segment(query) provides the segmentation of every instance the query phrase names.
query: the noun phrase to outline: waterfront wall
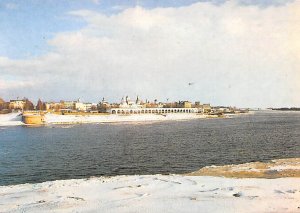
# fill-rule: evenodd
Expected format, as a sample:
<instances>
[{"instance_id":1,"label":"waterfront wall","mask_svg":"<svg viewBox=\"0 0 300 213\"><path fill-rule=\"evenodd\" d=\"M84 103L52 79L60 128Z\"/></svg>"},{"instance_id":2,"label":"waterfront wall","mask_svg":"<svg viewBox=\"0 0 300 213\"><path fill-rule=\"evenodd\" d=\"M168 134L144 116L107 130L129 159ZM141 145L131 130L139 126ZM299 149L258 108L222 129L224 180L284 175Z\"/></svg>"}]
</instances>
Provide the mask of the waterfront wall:
<instances>
[{"instance_id":1,"label":"waterfront wall","mask_svg":"<svg viewBox=\"0 0 300 213\"><path fill-rule=\"evenodd\" d=\"M37 115L32 115L26 114L28 115L24 115L22 116L22 120L25 124L32 125L39 125L44 123L45 122L44 117L44 115L36 114Z\"/></svg>"}]
</instances>

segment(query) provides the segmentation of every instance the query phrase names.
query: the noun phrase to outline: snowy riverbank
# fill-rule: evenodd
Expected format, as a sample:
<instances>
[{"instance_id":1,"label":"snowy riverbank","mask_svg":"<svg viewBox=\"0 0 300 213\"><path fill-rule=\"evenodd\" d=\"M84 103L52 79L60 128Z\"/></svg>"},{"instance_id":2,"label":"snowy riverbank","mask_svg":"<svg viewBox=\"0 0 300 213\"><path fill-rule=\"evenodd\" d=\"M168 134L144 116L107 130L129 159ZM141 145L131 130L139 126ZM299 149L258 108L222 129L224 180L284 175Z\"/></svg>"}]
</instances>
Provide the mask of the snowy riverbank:
<instances>
[{"instance_id":1,"label":"snowy riverbank","mask_svg":"<svg viewBox=\"0 0 300 213\"><path fill-rule=\"evenodd\" d=\"M35 184L26 184L11 186L4 186L0 187L0 194L1 198L0 203L1 212L115 212L300 212L300 178L293 177L272 179L254 178L231 178L204 176L166 175L136 175L134 176L94 177L86 179L53 181ZM292 167L288 163L274 169L285 170L300 170L299 164L293 164Z\"/></svg>"},{"instance_id":2,"label":"snowy riverbank","mask_svg":"<svg viewBox=\"0 0 300 213\"><path fill-rule=\"evenodd\" d=\"M13 126L24 125L24 123L22 121L22 113L18 112L18 113L0 114L0 126Z\"/></svg>"},{"instance_id":3,"label":"snowy riverbank","mask_svg":"<svg viewBox=\"0 0 300 213\"><path fill-rule=\"evenodd\" d=\"M203 118L207 117L205 115L191 114L174 114L158 115L154 114L132 115L111 115L113 114L107 115L63 115L51 114L49 113L45 115L45 122L51 124L55 124L78 123L105 123L122 122L126 122L149 121L158 121L175 120L196 119Z\"/></svg>"},{"instance_id":4,"label":"snowy riverbank","mask_svg":"<svg viewBox=\"0 0 300 213\"><path fill-rule=\"evenodd\" d=\"M45 124L65 124L88 123L105 123L128 122L133 122L156 121L160 121L181 120L200 119L212 117L214 116L191 113L166 114L166 115L153 114L133 115L111 115L113 114L105 115L97 115L89 114L91 115L86 114L80 115L81 114L75 115L61 115L57 114L47 113L45 116ZM9 114L0 115L0 126L7 126L22 125L26 125L22 121L22 117L21 113L11 113Z\"/></svg>"}]
</instances>

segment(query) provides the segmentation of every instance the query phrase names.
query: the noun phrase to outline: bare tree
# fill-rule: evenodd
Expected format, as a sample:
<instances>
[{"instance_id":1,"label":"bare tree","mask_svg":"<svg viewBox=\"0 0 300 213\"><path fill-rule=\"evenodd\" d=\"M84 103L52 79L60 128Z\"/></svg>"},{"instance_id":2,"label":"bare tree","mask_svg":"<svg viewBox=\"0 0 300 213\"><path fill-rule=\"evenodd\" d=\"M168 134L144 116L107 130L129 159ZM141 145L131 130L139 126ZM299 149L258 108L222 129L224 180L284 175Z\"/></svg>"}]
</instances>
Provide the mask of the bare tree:
<instances>
[{"instance_id":1,"label":"bare tree","mask_svg":"<svg viewBox=\"0 0 300 213\"><path fill-rule=\"evenodd\" d=\"M23 109L24 110L34 110L34 106L32 102L27 98L23 98L23 100L25 103Z\"/></svg>"},{"instance_id":2,"label":"bare tree","mask_svg":"<svg viewBox=\"0 0 300 213\"><path fill-rule=\"evenodd\" d=\"M37 103L36 108L38 110L45 110L45 108L46 108L44 103L39 99Z\"/></svg>"}]
</instances>

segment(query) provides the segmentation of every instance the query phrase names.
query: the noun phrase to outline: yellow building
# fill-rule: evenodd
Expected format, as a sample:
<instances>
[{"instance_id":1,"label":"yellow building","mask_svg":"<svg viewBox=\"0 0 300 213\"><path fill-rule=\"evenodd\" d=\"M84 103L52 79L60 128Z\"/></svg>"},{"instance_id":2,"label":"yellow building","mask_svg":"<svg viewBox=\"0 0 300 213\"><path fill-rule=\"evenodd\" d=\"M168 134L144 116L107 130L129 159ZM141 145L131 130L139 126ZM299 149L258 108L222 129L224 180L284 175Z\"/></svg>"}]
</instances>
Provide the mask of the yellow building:
<instances>
[{"instance_id":1,"label":"yellow building","mask_svg":"<svg viewBox=\"0 0 300 213\"><path fill-rule=\"evenodd\" d=\"M56 110L59 110L61 107L61 103L57 102L47 102L45 103L46 109L47 110L54 110L52 111Z\"/></svg>"},{"instance_id":2,"label":"yellow building","mask_svg":"<svg viewBox=\"0 0 300 213\"><path fill-rule=\"evenodd\" d=\"M180 102L172 103L171 102L171 106L172 108L174 104L176 107L183 108L192 108L192 103L188 101L178 101Z\"/></svg>"},{"instance_id":3,"label":"yellow building","mask_svg":"<svg viewBox=\"0 0 300 213\"><path fill-rule=\"evenodd\" d=\"M63 109L67 109L74 110L75 108L75 103L77 102L73 101L61 101L61 108Z\"/></svg>"},{"instance_id":4,"label":"yellow building","mask_svg":"<svg viewBox=\"0 0 300 213\"><path fill-rule=\"evenodd\" d=\"M23 110L25 103L25 101L21 100L10 100L9 105L9 109L18 109Z\"/></svg>"},{"instance_id":5,"label":"yellow building","mask_svg":"<svg viewBox=\"0 0 300 213\"><path fill-rule=\"evenodd\" d=\"M188 101L184 101L183 104L183 108L192 108L192 103Z\"/></svg>"}]
</instances>

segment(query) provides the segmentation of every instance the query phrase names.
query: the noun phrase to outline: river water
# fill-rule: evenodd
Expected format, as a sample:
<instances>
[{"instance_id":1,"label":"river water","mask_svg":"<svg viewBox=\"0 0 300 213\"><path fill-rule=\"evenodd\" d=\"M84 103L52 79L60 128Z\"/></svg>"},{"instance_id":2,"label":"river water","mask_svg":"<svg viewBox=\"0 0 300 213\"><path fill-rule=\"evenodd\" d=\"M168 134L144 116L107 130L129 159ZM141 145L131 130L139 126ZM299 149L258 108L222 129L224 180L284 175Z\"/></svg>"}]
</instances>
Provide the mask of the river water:
<instances>
[{"instance_id":1,"label":"river water","mask_svg":"<svg viewBox=\"0 0 300 213\"><path fill-rule=\"evenodd\" d=\"M169 121L150 123L96 124L66 125L57 125L38 127L0 127L0 185L7 185L23 183L33 183L61 179L81 178L93 176L107 175L154 174L184 173L197 170L204 166L214 165L235 164L254 161L261 161L281 158L300 157L300 112L259 112L252 115L245 115L227 119L202 119L183 121Z\"/></svg>"}]
</instances>

